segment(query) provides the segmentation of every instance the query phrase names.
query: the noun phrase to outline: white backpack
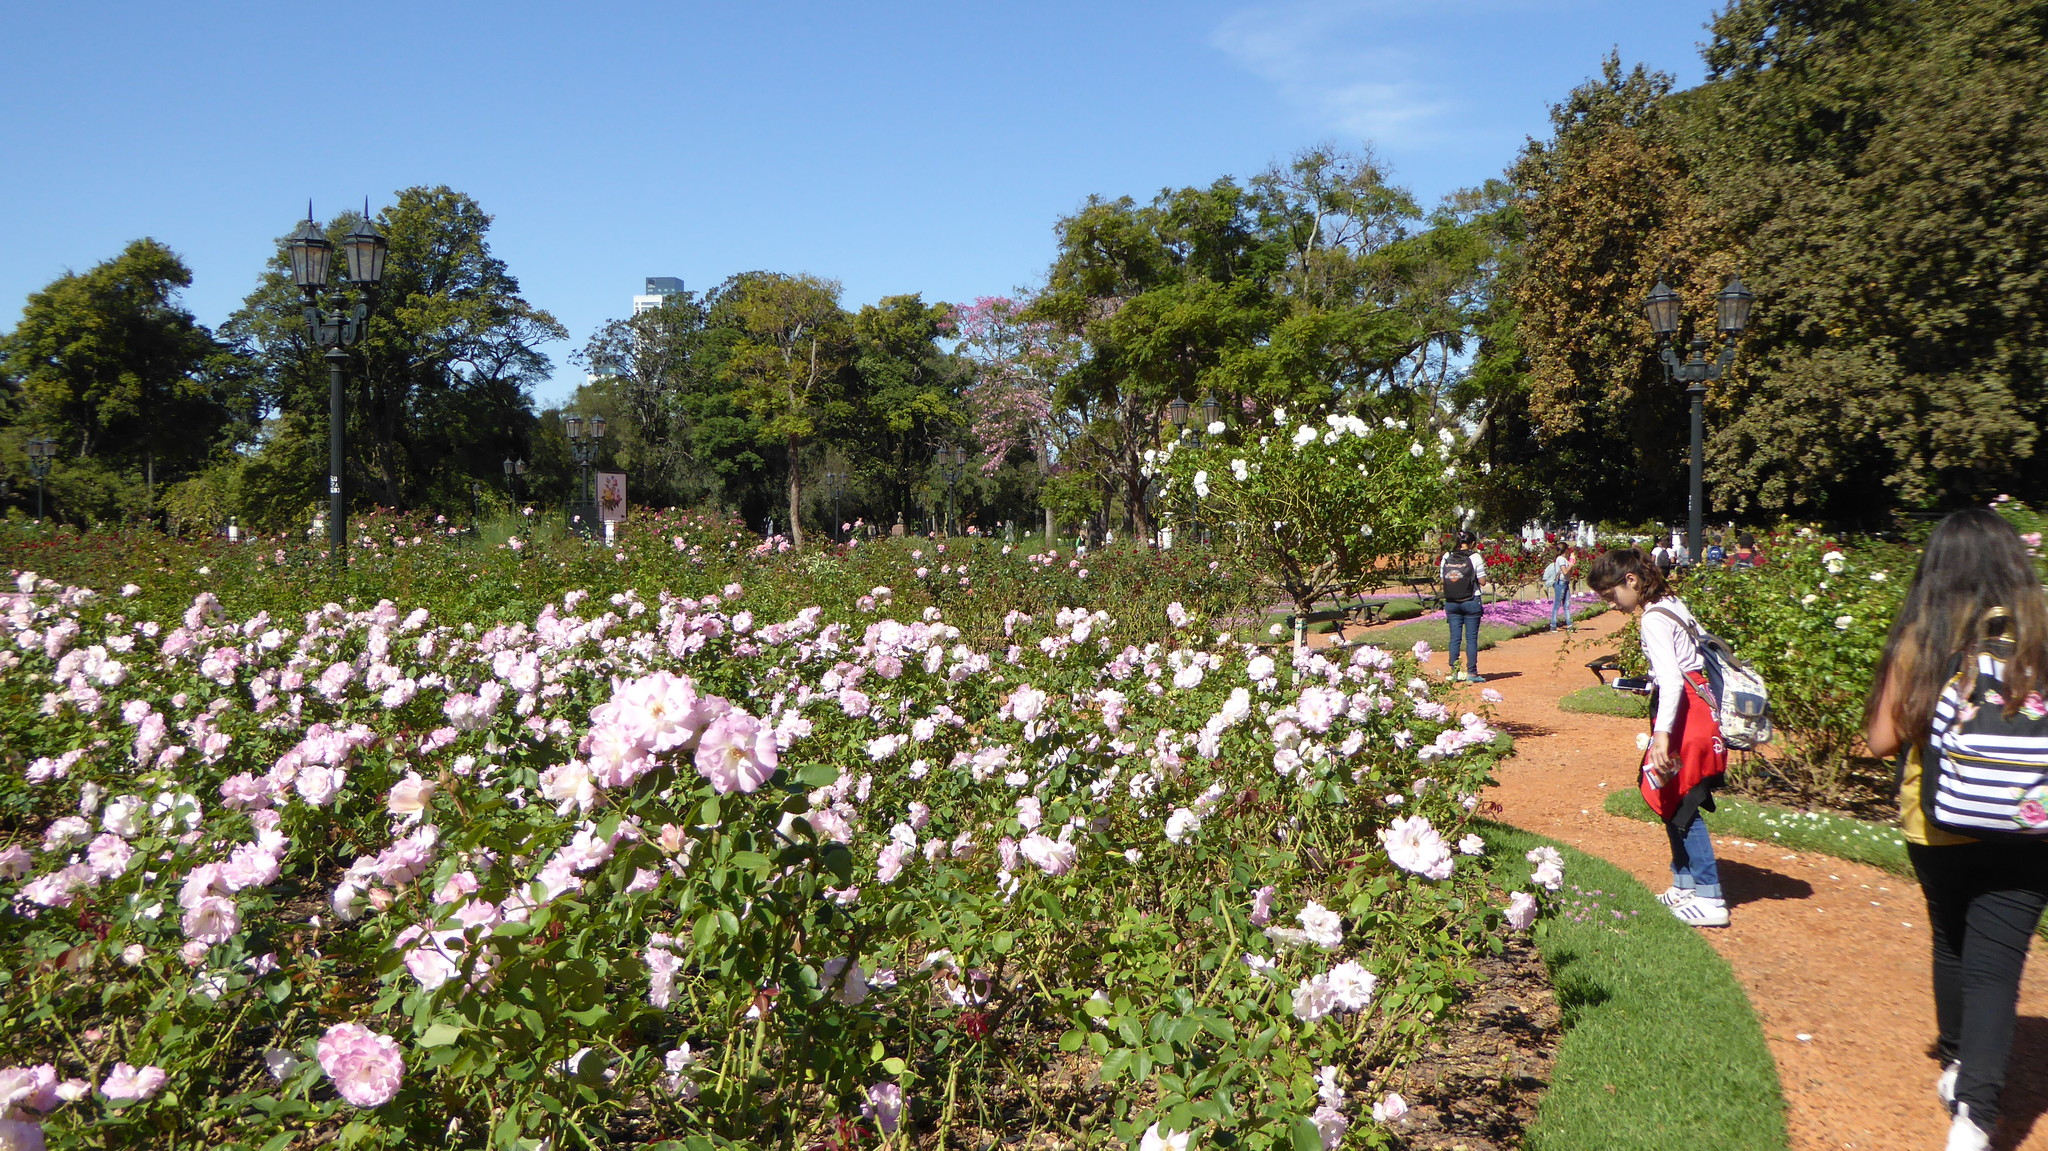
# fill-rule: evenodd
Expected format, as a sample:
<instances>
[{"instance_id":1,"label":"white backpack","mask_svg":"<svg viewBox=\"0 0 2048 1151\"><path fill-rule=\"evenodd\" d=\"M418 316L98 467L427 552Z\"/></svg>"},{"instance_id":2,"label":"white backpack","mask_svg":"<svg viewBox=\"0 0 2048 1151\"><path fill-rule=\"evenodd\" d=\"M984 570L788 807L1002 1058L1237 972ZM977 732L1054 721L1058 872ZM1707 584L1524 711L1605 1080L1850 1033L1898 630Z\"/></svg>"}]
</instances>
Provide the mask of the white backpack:
<instances>
[{"instance_id":1,"label":"white backpack","mask_svg":"<svg viewBox=\"0 0 2048 1151\"><path fill-rule=\"evenodd\" d=\"M1686 628L1701 653L1705 677L1716 703L1715 710L1724 745L1731 750L1752 750L1770 741L1773 735L1768 688L1760 674L1750 665L1740 659L1726 641L1700 628L1697 623L1673 611L1665 611L1665 615ZM1657 610L1656 604L1645 610Z\"/></svg>"}]
</instances>

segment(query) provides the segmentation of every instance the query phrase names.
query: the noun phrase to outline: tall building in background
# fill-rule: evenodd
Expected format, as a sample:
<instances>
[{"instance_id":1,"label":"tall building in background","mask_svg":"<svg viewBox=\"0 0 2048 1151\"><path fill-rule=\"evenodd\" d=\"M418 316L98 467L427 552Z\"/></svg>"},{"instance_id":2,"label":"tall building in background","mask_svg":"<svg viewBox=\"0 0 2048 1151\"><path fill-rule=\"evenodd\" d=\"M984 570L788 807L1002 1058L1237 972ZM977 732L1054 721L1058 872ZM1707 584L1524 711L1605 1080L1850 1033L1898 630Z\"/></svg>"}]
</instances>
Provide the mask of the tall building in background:
<instances>
[{"instance_id":1,"label":"tall building in background","mask_svg":"<svg viewBox=\"0 0 2048 1151\"><path fill-rule=\"evenodd\" d=\"M647 277L645 281L645 294L633 296L633 314L638 315L661 307L667 296L684 292L684 282L678 277Z\"/></svg>"}]
</instances>

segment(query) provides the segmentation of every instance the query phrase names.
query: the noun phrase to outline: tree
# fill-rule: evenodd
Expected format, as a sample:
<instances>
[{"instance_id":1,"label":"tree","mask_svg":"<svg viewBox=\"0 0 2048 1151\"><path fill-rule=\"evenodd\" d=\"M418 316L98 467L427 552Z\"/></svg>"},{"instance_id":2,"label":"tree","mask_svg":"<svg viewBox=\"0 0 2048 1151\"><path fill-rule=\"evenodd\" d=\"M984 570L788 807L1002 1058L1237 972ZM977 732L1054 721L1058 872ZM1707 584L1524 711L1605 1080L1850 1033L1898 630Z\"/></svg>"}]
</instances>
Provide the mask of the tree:
<instances>
[{"instance_id":1,"label":"tree","mask_svg":"<svg viewBox=\"0 0 2048 1151\"><path fill-rule=\"evenodd\" d=\"M1407 421L1386 417L1371 422L1349 415L1295 415L1277 408L1269 421L1213 437L1201 448L1178 440L1153 457L1166 480L1167 502L1185 522L1209 524L1218 546L1235 553L1289 597L1303 614L1334 591L1355 591L1381 576L1379 560L1415 554L1451 513L1453 485L1457 480L1456 436L1447 429L1412 428Z\"/></svg>"},{"instance_id":2,"label":"tree","mask_svg":"<svg viewBox=\"0 0 2048 1151\"><path fill-rule=\"evenodd\" d=\"M518 282L492 253L486 239L491 219L472 198L444 187L403 189L374 222L391 246L365 339L355 348L347 374L350 487L379 503L402 507L466 503L468 483L497 476L503 456L519 452L534 425L529 389L552 369L540 345L568 337L559 322L521 297ZM252 352L264 373L266 398L281 419L281 435L325 436L328 375L319 349L308 341L282 240L263 280L222 330ZM326 225L335 241L361 217L349 212Z\"/></svg>"},{"instance_id":3,"label":"tree","mask_svg":"<svg viewBox=\"0 0 2048 1151\"><path fill-rule=\"evenodd\" d=\"M1081 343L1047 321L1026 319L1031 303L1004 297L982 297L954 314L960 353L974 362L975 379L963 398L970 422L969 433L984 457L983 474L992 475L1015 453L1028 451L1035 456L1039 472L1039 501L1045 512L1044 534L1049 541L1055 533L1054 504L1046 499L1045 484L1060 450L1062 426L1055 418L1052 399L1062 380L1080 363Z\"/></svg>"},{"instance_id":4,"label":"tree","mask_svg":"<svg viewBox=\"0 0 2048 1151\"><path fill-rule=\"evenodd\" d=\"M1687 419L1683 390L1666 382L1640 303L1659 279L1666 279L1685 296L1697 321L1709 318L1713 297L1735 262L1694 182L1666 102L1672 79L1637 68L1624 72L1617 57L1607 57L1600 78L1581 87L1552 111L1553 138L1528 147L1511 172L1519 195L1525 247L1508 291L1518 319L1517 344L1528 360L1522 386L1502 396L1501 418L1524 435L1505 443L1496 438L1496 465L1506 465L1551 495L1552 513L1641 520L1682 507Z\"/></svg>"},{"instance_id":5,"label":"tree","mask_svg":"<svg viewBox=\"0 0 2048 1151\"><path fill-rule=\"evenodd\" d=\"M812 276L752 272L735 278L714 304L714 320L731 329L734 335L723 367L738 405L758 421L761 440L782 445L787 454L787 510L793 543L802 546L800 460L802 447L823 422L839 414L829 409L844 402L841 372L846 367L852 343L848 317L838 304L839 284Z\"/></svg>"},{"instance_id":6,"label":"tree","mask_svg":"<svg viewBox=\"0 0 2048 1151\"><path fill-rule=\"evenodd\" d=\"M177 255L158 241L144 238L83 274L67 273L30 296L19 324L0 341L0 368L14 391L19 423L26 431L55 437L75 467L109 474L83 487L102 493L73 510L99 517L122 511L112 473L139 472L144 511L153 507L156 487L202 467L231 426L250 415L244 376L231 353L175 301L178 291L191 285L191 272ZM68 481L60 474L52 482L61 492Z\"/></svg>"}]
</instances>

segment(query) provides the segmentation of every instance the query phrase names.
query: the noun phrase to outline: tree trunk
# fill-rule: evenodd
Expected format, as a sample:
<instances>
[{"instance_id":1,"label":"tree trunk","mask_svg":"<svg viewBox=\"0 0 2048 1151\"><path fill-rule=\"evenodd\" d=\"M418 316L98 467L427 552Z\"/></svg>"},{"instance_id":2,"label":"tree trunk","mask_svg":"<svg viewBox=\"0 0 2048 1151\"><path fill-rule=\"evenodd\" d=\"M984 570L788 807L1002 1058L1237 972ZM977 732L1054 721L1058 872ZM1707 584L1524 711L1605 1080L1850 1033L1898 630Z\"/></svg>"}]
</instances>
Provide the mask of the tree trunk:
<instances>
[{"instance_id":1,"label":"tree trunk","mask_svg":"<svg viewBox=\"0 0 2048 1151\"><path fill-rule=\"evenodd\" d=\"M788 508L790 533L793 544L800 549L803 543L799 515L800 491L798 461L799 438L793 434L788 437Z\"/></svg>"}]
</instances>

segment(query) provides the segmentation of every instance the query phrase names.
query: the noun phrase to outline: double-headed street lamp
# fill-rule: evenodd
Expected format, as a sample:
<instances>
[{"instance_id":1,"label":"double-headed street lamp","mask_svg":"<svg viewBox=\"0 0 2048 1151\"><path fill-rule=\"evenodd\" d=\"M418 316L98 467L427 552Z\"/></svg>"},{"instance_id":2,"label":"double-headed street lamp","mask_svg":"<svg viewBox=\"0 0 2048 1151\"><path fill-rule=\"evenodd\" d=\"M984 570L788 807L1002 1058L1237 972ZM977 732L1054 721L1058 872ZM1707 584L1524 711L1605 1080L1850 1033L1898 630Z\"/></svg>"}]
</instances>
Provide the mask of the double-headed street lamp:
<instances>
[{"instance_id":1,"label":"double-headed street lamp","mask_svg":"<svg viewBox=\"0 0 2048 1151\"><path fill-rule=\"evenodd\" d=\"M505 475L508 497L516 501L519 498L517 494L516 481L526 473L528 464L522 459L515 459L508 457L503 462L503 471Z\"/></svg>"},{"instance_id":2,"label":"double-headed street lamp","mask_svg":"<svg viewBox=\"0 0 2048 1151\"><path fill-rule=\"evenodd\" d=\"M1708 383L1719 381L1734 358L1737 338L1745 330L1755 296L1733 275L1716 298L1716 327L1724 346L1711 363L1705 355L1712 342L1706 335L1696 332L1689 342L1690 354L1682 360L1677 349L1677 335L1681 323L1682 297L1661 279L1645 300L1644 311L1661 345L1661 358L1668 381L1685 384L1691 407L1689 511L1687 547L1691 561L1697 563L1702 553L1703 493L1703 405Z\"/></svg>"},{"instance_id":3,"label":"double-headed street lamp","mask_svg":"<svg viewBox=\"0 0 2048 1151\"><path fill-rule=\"evenodd\" d=\"M294 282L305 295L304 315L312 341L324 349L330 376L330 420L329 521L330 563L344 567L347 536L344 473L345 407L342 370L348 354L342 349L356 344L366 332L371 293L380 285L388 246L384 238L371 228L367 206L360 224L342 240L347 262L344 280L336 283L324 309L319 306L319 294L328 288L333 247L313 218L309 203L309 215L288 243ZM342 281L358 288L362 294L351 307L341 291Z\"/></svg>"},{"instance_id":4,"label":"double-headed street lamp","mask_svg":"<svg viewBox=\"0 0 2048 1151\"><path fill-rule=\"evenodd\" d=\"M941 447L938 454L941 467L941 473L948 490L947 514L948 522L948 535L953 534L956 528L955 497L957 487L965 473L967 454L963 446L955 445L949 454L945 448Z\"/></svg>"},{"instance_id":5,"label":"double-headed street lamp","mask_svg":"<svg viewBox=\"0 0 2048 1151\"><path fill-rule=\"evenodd\" d=\"M580 469L578 500L571 508L572 525L581 533L588 534L596 530L597 509L594 491L591 486L591 470L607 430L607 423L601 415L589 418L587 435L584 418L571 414L565 421L571 456Z\"/></svg>"},{"instance_id":6,"label":"double-headed street lamp","mask_svg":"<svg viewBox=\"0 0 2048 1151\"><path fill-rule=\"evenodd\" d=\"M1220 407L1213 394L1205 394L1199 404L1202 421L1191 434L1187 430L1191 405L1183 398L1177 395L1168 406L1169 421L1176 427L1176 438L1189 437L1193 447L1202 447L1207 428L1216 423L1220 413Z\"/></svg>"},{"instance_id":7,"label":"double-headed street lamp","mask_svg":"<svg viewBox=\"0 0 2048 1151\"><path fill-rule=\"evenodd\" d=\"M44 516L45 482L57 453L57 446L52 439L43 437L28 439L26 446L31 472L37 483L37 519L41 520Z\"/></svg>"}]
</instances>

